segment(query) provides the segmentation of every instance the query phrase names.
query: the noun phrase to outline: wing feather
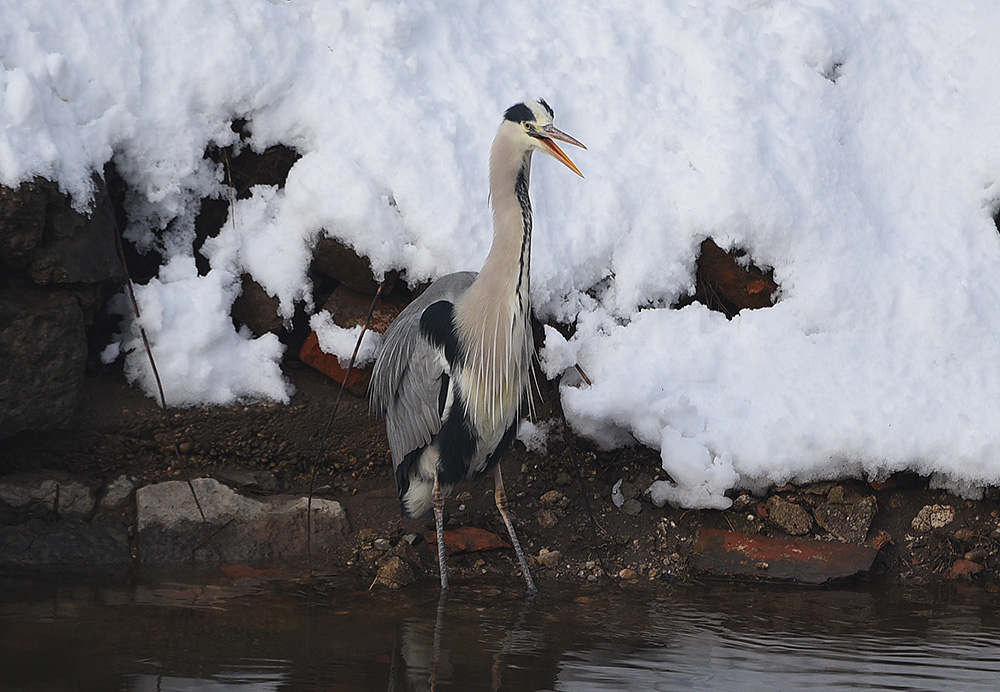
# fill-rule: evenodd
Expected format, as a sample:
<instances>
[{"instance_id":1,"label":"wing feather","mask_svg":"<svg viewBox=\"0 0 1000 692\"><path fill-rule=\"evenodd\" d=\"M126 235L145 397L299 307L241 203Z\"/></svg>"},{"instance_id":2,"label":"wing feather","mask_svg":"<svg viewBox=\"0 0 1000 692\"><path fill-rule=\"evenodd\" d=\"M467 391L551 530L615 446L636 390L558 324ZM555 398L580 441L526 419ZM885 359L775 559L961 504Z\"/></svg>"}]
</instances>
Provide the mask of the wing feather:
<instances>
[{"instance_id":1,"label":"wing feather","mask_svg":"<svg viewBox=\"0 0 1000 692\"><path fill-rule=\"evenodd\" d=\"M446 373L447 365L443 349L434 344L420 332L420 318L424 310L433 303L443 300L454 302L463 295L478 275L474 272L461 272L441 277L403 310L386 332L381 353L376 362L370 386L370 409L384 418L395 469L409 452L429 444L441 429L442 421L439 406L442 376Z\"/></svg>"}]
</instances>

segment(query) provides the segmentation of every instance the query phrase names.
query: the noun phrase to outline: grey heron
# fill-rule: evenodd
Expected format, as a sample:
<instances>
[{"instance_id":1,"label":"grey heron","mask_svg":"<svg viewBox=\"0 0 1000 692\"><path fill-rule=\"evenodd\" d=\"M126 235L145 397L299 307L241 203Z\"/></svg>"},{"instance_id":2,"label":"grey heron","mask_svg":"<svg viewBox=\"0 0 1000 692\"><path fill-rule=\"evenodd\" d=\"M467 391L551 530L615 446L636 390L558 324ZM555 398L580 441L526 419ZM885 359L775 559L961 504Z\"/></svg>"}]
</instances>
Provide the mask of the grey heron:
<instances>
[{"instance_id":1,"label":"grey heron","mask_svg":"<svg viewBox=\"0 0 1000 692\"><path fill-rule=\"evenodd\" d=\"M384 417L402 509L405 516L418 519L434 509L441 592L448 590L443 524L444 498L456 483L494 472L496 504L515 550L529 593L537 591L507 508L507 501L499 461L515 438L521 414L529 398L529 377L534 348L530 322L529 270L532 212L528 191L532 153L537 150L552 156L583 178L578 168L556 144L556 140L584 148L583 144L553 126L553 110L544 100L519 102L506 110L492 145L489 163L489 187L494 229L491 248L480 272L458 272L439 278L403 310L388 329L370 383L370 409Z\"/></svg>"}]
</instances>

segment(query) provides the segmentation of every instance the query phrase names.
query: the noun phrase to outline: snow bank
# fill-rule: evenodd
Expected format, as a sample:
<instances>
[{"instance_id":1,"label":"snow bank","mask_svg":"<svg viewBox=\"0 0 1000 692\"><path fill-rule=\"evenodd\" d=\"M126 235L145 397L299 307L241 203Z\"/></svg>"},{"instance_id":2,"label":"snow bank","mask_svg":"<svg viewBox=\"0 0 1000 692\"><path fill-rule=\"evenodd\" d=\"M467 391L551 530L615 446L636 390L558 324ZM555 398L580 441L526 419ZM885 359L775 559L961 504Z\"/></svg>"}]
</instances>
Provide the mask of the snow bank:
<instances>
[{"instance_id":1,"label":"snow bank","mask_svg":"<svg viewBox=\"0 0 1000 692\"><path fill-rule=\"evenodd\" d=\"M543 96L555 107L557 124L590 148L573 156L588 179L579 180L546 159L535 166L534 297L540 316L578 325L569 343L553 332L541 356L550 376L578 362L595 384L562 389L573 427L608 446L637 442L659 449L674 483L655 486L655 499L691 506L724 506L731 487L913 469L959 488L1000 483L999 362L1000 237L992 219L1000 200L1000 48L991 29L1000 25L1000 6L992 2L910 3L899 0L757 0L549 4L179 0L51 2L0 6L0 182L9 186L38 174L57 180L82 208L91 199L90 173L112 158L131 186L129 239L170 257L160 277L138 291L145 321L172 404L220 403L245 397L288 398L277 341L236 332L227 316L242 272L250 272L280 303L284 316L312 298L305 271L319 233L334 235L370 258L376 273L402 268L412 282L480 264L490 243L485 160L501 111L521 98ZM193 220L201 197L222 195L222 172L202 155L207 145L233 144L232 119L248 119L256 151L280 141L302 153L283 190L260 188L233 207L231 223L204 249L213 270L205 277L193 273ZM673 311L668 306L691 289L698 244L707 237L746 249L758 264L772 266L781 288L778 305L728 320L697 305ZM125 356L129 374L151 392L141 352Z\"/></svg>"}]
</instances>

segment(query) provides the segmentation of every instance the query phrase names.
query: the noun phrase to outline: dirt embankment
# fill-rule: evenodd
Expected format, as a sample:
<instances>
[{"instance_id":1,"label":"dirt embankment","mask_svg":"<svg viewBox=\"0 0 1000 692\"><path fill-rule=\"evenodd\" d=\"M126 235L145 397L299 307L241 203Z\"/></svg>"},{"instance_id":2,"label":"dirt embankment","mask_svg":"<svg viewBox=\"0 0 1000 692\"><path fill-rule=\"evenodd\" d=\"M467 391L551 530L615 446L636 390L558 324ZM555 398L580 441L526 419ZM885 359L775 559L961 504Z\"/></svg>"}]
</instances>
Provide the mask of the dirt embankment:
<instances>
[{"instance_id":1,"label":"dirt embankment","mask_svg":"<svg viewBox=\"0 0 1000 692\"><path fill-rule=\"evenodd\" d=\"M1000 587L1000 505L996 492L979 501L967 501L927 487L926 479L904 473L877 485L854 481L772 489L766 496L738 495L730 511L656 508L642 491L662 475L656 453L639 447L603 453L578 438L566 439L551 390L546 392L539 416L554 421L545 452L526 450L519 442L504 461L504 473L521 537L538 580L587 583L603 580L602 561L614 580L625 585L738 573L740 578L794 577L798 546L846 545L852 559L867 550L873 559L860 577L910 584L969 582L994 591ZM80 415L57 433L21 433L0 442L0 481L50 474L82 480L100 498L115 480L125 476L135 488L177 479L215 477L250 497L306 493L321 435L337 394L337 385L309 368L293 365L290 372L297 391L290 405L262 404L224 408L176 410L168 413L182 455L176 456L167 419L154 402L127 385L114 368L87 376ZM407 575L435 577L434 553L425 536L431 524L401 519L382 423L369 417L365 400L349 394L342 403L315 480L315 496L341 503L350 528L334 548L314 558L314 569L351 574L373 580L391 555L406 563ZM51 505L29 503L17 508L0 501L0 528L9 535L0 557L6 566L34 564L29 553L12 551L11 532L45 531L62 522L114 521L119 525L133 560L142 560L133 501L112 513L93 511L82 517L61 518ZM471 527L506 536L494 506L492 483L487 481L457 488L448 504L448 528ZM457 552L449 559L453 580L473 579L482 574L519 579L511 550L477 550L482 534L473 532L471 550ZM748 541L775 538L778 553L745 553ZM705 542L705 536L744 537L736 565L733 544ZM78 547L74 560L87 562L87 554Z\"/></svg>"}]
</instances>

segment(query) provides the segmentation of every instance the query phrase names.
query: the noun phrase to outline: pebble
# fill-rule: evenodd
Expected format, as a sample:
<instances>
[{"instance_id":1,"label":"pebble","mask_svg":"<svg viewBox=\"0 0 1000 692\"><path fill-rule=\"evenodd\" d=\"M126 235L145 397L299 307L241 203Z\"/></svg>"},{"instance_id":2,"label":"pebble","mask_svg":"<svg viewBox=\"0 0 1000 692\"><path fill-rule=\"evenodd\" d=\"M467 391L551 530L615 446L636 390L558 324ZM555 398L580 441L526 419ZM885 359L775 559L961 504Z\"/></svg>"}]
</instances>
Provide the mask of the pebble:
<instances>
[{"instance_id":1,"label":"pebble","mask_svg":"<svg viewBox=\"0 0 1000 692\"><path fill-rule=\"evenodd\" d=\"M397 589L412 583L417 580L417 575L409 564L402 559L396 556L389 556L380 563L378 573L375 582L393 589Z\"/></svg>"},{"instance_id":2,"label":"pebble","mask_svg":"<svg viewBox=\"0 0 1000 692\"><path fill-rule=\"evenodd\" d=\"M638 578L637 572L633 569L629 568L623 568L618 575L620 579L627 580L634 580Z\"/></svg>"},{"instance_id":3,"label":"pebble","mask_svg":"<svg viewBox=\"0 0 1000 692\"><path fill-rule=\"evenodd\" d=\"M926 532L932 529L941 528L951 523L955 518L955 509L949 505L934 504L924 506L918 513L911 523L913 529L920 532Z\"/></svg>"},{"instance_id":4,"label":"pebble","mask_svg":"<svg viewBox=\"0 0 1000 692\"><path fill-rule=\"evenodd\" d=\"M642 512L642 507L638 499L632 499L626 500L621 509L627 514L631 516L635 516Z\"/></svg>"},{"instance_id":5,"label":"pebble","mask_svg":"<svg viewBox=\"0 0 1000 692\"><path fill-rule=\"evenodd\" d=\"M545 548L542 548L537 557L538 562L544 566L554 570L561 563L562 557L561 552L557 550L551 551Z\"/></svg>"},{"instance_id":6,"label":"pebble","mask_svg":"<svg viewBox=\"0 0 1000 692\"><path fill-rule=\"evenodd\" d=\"M775 525L790 535L801 535L806 533L812 528L813 522L812 516L800 505L775 495L769 498L767 502L768 520Z\"/></svg>"},{"instance_id":7,"label":"pebble","mask_svg":"<svg viewBox=\"0 0 1000 692\"><path fill-rule=\"evenodd\" d=\"M541 509L536 512L536 519L540 527L544 529L549 529L557 525L559 520L555 513L551 510L547 509Z\"/></svg>"},{"instance_id":8,"label":"pebble","mask_svg":"<svg viewBox=\"0 0 1000 692\"><path fill-rule=\"evenodd\" d=\"M560 491L553 489L545 493L540 497L540 501L544 504L549 505L553 505L559 503L564 497Z\"/></svg>"}]
</instances>

